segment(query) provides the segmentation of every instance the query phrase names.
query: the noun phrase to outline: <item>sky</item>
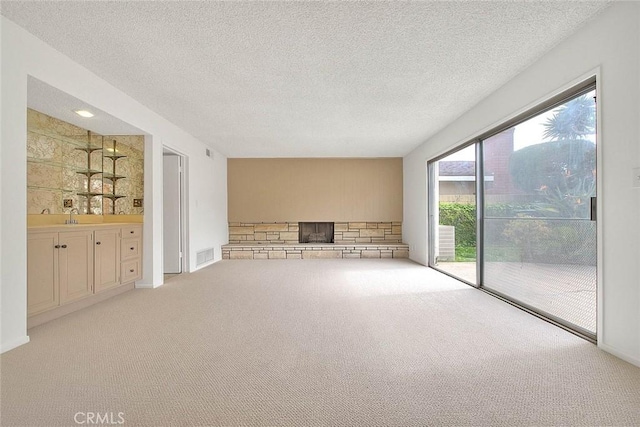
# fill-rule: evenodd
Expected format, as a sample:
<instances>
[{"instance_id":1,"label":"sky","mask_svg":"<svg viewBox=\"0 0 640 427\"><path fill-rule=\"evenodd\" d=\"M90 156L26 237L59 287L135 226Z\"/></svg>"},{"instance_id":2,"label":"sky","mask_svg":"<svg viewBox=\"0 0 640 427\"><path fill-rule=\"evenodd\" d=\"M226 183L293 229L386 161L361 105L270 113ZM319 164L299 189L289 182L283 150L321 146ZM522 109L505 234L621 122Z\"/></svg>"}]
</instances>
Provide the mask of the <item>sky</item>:
<instances>
[{"instance_id":1,"label":"sky","mask_svg":"<svg viewBox=\"0 0 640 427\"><path fill-rule=\"evenodd\" d=\"M544 129L542 125L547 119L553 116L553 109L542 113L522 123L515 126L514 137L514 152L525 147L549 141L543 137ZM443 160L451 161L458 160L466 160L471 161L475 160L475 148L472 146L454 153ZM595 142L595 134L593 137L588 139ZM596 92L591 92L588 96L594 96Z\"/></svg>"}]
</instances>

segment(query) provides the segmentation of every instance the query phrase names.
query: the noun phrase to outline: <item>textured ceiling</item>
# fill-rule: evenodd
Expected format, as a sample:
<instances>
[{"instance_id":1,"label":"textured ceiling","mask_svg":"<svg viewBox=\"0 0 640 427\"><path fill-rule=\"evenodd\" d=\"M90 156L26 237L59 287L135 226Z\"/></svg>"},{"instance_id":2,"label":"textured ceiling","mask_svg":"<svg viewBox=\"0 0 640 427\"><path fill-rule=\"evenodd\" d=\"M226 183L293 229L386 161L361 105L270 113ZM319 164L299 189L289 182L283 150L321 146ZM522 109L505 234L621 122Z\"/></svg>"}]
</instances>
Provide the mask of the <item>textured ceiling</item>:
<instances>
[{"instance_id":1,"label":"textured ceiling","mask_svg":"<svg viewBox=\"0 0 640 427\"><path fill-rule=\"evenodd\" d=\"M604 2L192 2L85 1L79 2L1 1L2 14L204 142L231 157L278 157L403 156L506 82L608 5Z\"/></svg>"}]
</instances>

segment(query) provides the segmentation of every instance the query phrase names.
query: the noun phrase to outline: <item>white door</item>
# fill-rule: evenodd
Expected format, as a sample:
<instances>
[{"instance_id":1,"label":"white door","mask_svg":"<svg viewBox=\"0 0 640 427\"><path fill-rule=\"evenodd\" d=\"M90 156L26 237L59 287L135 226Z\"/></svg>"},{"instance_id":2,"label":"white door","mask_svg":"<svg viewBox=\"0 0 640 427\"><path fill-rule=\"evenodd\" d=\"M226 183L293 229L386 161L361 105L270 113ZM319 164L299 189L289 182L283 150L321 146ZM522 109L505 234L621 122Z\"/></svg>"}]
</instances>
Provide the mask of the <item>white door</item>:
<instances>
[{"instance_id":1,"label":"white door","mask_svg":"<svg viewBox=\"0 0 640 427\"><path fill-rule=\"evenodd\" d=\"M177 155L169 155L165 154L163 157L164 164L163 168L163 233L164 273L182 273L181 250L181 184L181 157Z\"/></svg>"}]
</instances>

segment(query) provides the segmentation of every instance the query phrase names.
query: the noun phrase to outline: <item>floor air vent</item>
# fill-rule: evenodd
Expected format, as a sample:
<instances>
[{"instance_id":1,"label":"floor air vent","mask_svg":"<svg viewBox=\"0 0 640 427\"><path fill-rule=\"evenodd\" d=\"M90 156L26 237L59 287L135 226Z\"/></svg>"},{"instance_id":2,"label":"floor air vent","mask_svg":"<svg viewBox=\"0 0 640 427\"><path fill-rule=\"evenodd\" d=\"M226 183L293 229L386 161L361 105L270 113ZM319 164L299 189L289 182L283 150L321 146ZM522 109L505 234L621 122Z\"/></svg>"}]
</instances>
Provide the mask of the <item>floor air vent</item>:
<instances>
[{"instance_id":1,"label":"floor air vent","mask_svg":"<svg viewBox=\"0 0 640 427\"><path fill-rule=\"evenodd\" d=\"M209 248L204 250L197 252L196 257L196 266L200 266L201 265L209 262L213 260L214 258L214 250L213 248Z\"/></svg>"}]
</instances>

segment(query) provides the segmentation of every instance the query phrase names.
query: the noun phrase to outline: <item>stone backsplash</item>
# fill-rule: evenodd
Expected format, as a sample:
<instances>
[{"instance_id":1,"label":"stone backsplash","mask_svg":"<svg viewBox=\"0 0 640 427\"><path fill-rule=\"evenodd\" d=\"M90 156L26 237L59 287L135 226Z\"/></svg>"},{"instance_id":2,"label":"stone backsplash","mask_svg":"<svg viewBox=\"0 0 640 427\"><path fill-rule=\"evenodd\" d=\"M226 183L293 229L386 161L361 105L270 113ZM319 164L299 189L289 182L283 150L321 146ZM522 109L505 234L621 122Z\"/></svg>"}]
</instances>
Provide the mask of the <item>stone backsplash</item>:
<instances>
[{"instance_id":1,"label":"stone backsplash","mask_svg":"<svg viewBox=\"0 0 640 427\"><path fill-rule=\"evenodd\" d=\"M229 222L229 244L298 244L299 222L258 223L249 223ZM402 222L334 222L334 244L362 243L402 243Z\"/></svg>"}]
</instances>

